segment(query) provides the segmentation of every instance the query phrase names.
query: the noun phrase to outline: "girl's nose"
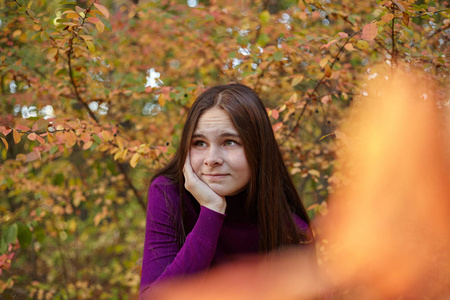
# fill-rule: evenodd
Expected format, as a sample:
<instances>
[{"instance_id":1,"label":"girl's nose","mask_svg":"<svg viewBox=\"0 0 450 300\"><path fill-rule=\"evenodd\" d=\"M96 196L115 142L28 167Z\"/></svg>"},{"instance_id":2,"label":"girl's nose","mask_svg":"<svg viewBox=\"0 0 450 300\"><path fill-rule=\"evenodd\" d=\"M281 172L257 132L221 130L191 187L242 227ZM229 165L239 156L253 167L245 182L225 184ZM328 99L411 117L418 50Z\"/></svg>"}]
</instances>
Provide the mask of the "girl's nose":
<instances>
[{"instance_id":1,"label":"girl's nose","mask_svg":"<svg viewBox=\"0 0 450 300\"><path fill-rule=\"evenodd\" d=\"M210 167L219 166L223 164L223 158L221 154L219 149L216 147L212 146L207 152L206 156L204 160L204 164Z\"/></svg>"}]
</instances>

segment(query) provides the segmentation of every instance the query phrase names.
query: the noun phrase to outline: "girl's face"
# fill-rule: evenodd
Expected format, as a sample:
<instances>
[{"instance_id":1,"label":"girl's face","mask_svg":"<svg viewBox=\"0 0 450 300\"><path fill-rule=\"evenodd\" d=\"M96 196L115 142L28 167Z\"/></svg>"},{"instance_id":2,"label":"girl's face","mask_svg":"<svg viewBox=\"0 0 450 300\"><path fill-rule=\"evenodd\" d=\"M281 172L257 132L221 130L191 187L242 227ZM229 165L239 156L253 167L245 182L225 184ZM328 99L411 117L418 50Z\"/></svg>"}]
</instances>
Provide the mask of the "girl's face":
<instances>
[{"instance_id":1,"label":"girl's face","mask_svg":"<svg viewBox=\"0 0 450 300\"><path fill-rule=\"evenodd\" d=\"M199 119L191 140L190 151L189 150L191 165L196 175L220 196L230 196L236 194L244 189L250 180L251 173L250 168L245 155L242 141L236 129L227 113L224 110L217 107L213 107L202 114Z\"/></svg>"}]
</instances>

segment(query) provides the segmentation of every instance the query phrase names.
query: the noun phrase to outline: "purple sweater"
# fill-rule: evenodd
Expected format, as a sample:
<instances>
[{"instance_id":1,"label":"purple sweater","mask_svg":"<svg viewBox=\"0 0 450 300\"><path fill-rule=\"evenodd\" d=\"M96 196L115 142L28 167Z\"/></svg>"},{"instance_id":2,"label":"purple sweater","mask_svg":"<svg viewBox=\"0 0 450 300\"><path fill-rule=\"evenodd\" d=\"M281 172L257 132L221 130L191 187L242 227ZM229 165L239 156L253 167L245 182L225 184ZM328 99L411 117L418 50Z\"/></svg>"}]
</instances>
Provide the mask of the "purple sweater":
<instances>
[{"instance_id":1,"label":"purple sweater","mask_svg":"<svg viewBox=\"0 0 450 300\"><path fill-rule=\"evenodd\" d=\"M225 215L201 206L199 212L194 203L195 199L191 196L184 195L186 226L185 231L187 235L185 242L181 248L179 242L181 229L179 196L178 187L170 183L169 179L161 176L153 181L149 189L145 239L140 290L140 296L152 284L157 283L166 279L194 273L205 270L214 265L230 261L239 256L250 253L257 253L259 249L259 232L257 224L250 219L245 212L245 192L231 197L226 197L227 206ZM304 231L308 231L308 224L295 214L294 220L299 228Z\"/></svg>"}]
</instances>

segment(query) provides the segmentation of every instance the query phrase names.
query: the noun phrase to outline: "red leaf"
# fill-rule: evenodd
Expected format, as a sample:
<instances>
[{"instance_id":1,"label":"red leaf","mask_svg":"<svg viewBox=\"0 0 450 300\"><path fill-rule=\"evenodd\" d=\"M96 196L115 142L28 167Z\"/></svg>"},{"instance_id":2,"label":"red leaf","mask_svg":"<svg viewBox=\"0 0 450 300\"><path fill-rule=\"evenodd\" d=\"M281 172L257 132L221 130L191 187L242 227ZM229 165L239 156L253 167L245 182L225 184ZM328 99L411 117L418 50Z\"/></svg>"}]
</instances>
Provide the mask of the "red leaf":
<instances>
[{"instance_id":1,"label":"red leaf","mask_svg":"<svg viewBox=\"0 0 450 300\"><path fill-rule=\"evenodd\" d=\"M22 125L18 125L14 128L17 130L26 131L30 131L30 128L26 126Z\"/></svg>"},{"instance_id":2,"label":"red leaf","mask_svg":"<svg viewBox=\"0 0 450 300\"><path fill-rule=\"evenodd\" d=\"M94 24L101 23L101 22L98 18L94 17L88 17L86 20L86 21Z\"/></svg>"},{"instance_id":3,"label":"red leaf","mask_svg":"<svg viewBox=\"0 0 450 300\"><path fill-rule=\"evenodd\" d=\"M6 127L6 128L1 130L1 131L6 137L12 130L12 129L8 127Z\"/></svg>"},{"instance_id":4,"label":"red leaf","mask_svg":"<svg viewBox=\"0 0 450 300\"><path fill-rule=\"evenodd\" d=\"M45 145L45 138L44 140L41 136L37 135L36 134L36 138L39 142L39 143L43 145L44 143Z\"/></svg>"},{"instance_id":5,"label":"red leaf","mask_svg":"<svg viewBox=\"0 0 450 300\"><path fill-rule=\"evenodd\" d=\"M378 33L378 26L374 23L368 23L370 24L366 24L363 28L362 35L362 39L367 40L365 41L370 41L374 40L374 39Z\"/></svg>"},{"instance_id":6,"label":"red leaf","mask_svg":"<svg viewBox=\"0 0 450 300\"><path fill-rule=\"evenodd\" d=\"M279 117L279 112L275 109L273 109L271 113L272 116L276 121Z\"/></svg>"},{"instance_id":7,"label":"red leaf","mask_svg":"<svg viewBox=\"0 0 450 300\"><path fill-rule=\"evenodd\" d=\"M32 141L34 141L35 140L37 135L35 134L37 133L31 133L28 135L28 139Z\"/></svg>"},{"instance_id":8,"label":"red leaf","mask_svg":"<svg viewBox=\"0 0 450 300\"><path fill-rule=\"evenodd\" d=\"M274 132L278 131L283 125L283 123L281 122L279 122L275 124L272 126Z\"/></svg>"},{"instance_id":9,"label":"red leaf","mask_svg":"<svg viewBox=\"0 0 450 300\"><path fill-rule=\"evenodd\" d=\"M31 152L26 155L26 161L28 162L33 161L39 159L40 159L40 154L37 150Z\"/></svg>"}]
</instances>

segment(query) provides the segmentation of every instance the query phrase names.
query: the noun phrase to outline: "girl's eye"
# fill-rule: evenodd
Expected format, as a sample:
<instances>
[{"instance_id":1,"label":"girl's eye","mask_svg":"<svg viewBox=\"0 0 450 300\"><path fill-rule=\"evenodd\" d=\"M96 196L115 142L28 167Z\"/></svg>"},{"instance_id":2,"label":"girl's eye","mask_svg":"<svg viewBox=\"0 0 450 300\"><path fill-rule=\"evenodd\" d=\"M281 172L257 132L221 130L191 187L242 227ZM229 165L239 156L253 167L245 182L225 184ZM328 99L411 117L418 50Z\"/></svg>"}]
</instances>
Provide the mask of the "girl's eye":
<instances>
[{"instance_id":1,"label":"girl's eye","mask_svg":"<svg viewBox=\"0 0 450 300\"><path fill-rule=\"evenodd\" d=\"M234 146L239 144L235 141L231 140L227 140L225 143L225 146Z\"/></svg>"},{"instance_id":2,"label":"girl's eye","mask_svg":"<svg viewBox=\"0 0 450 300\"><path fill-rule=\"evenodd\" d=\"M198 147L202 147L206 146L206 143L202 141L195 141L194 144L194 146Z\"/></svg>"}]
</instances>

